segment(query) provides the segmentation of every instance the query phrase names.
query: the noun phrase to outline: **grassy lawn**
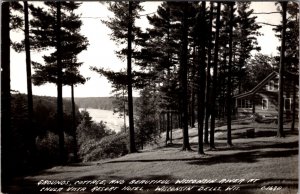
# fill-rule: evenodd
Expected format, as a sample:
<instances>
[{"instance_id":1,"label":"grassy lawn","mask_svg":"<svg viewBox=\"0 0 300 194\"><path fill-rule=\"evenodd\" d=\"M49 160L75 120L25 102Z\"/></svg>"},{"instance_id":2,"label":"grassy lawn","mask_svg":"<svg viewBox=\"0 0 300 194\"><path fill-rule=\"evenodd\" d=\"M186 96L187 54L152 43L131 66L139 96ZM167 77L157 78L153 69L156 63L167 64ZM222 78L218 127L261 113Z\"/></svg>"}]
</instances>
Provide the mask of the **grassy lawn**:
<instances>
[{"instance_id":1,"label":"grassy lawn","mask_svg":"<svg viewBox=\"0 0 300 194\"><path fill-rule=\"evenodd\" d=\"M194 186L193 191L188 193L272 193L280 194L291 193L297 193L298 183L298 131L294 132L289 132L286 125L286 138L276 138L276 124L252 124L248 122L235 122L232 126L233 147L226 146L226 126L221 126L216 129L216 150L210 150L208 146L205 146L205 155L197 155L197 129L195 128L189 130L192 151L181 151L182 142L181 129L173 130L173 144L166 147L164 141L164 133L156 145L147 146L145 150L114 159L103 160L95 162L53 167L37 174L16 180L19 187L12 187L14 191L26 190L31 191L41 189L41 186L37 186L37 182L41 180L68 180L74 182L78 180L107 180L108 182L112 180L125 180L125 184L134 179L143 180L170 180L170 185L132 185L135 186L144 186L143 191L136 191L136 193L165 193L163 192L153 192L157 186L173 186L176 180L188 179L189 180L215 180L215 183L203 184L180 184L175 186ZM255 138L247 138L245 134L247 129L255 127ZM228 183L220 184L219 182L225 179L239 179L240 183ZM234 192L224 191L229 186L234 186L239 187L239 190ZM255 183L246 183L251 179L257 179ZM113 184L109 186L125 186L123 185ZM278 191L270 191L266 189L278 189ZM74 193L91 193L87 191ZM207 191L196 191L201 188ZM221 191L215 191L221 186Z\"/></svg>"}]
</instances>

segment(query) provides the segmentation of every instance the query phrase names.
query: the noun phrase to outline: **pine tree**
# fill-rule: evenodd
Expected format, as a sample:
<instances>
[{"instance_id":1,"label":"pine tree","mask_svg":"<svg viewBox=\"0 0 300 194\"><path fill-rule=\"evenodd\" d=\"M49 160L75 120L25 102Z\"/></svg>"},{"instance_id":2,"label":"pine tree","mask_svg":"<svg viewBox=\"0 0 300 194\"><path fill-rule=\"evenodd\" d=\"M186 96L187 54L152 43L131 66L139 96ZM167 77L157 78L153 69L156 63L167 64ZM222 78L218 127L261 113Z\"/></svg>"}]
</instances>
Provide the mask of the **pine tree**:
<instances>
[{"instance_id":1,"label":"pine tree","mask_svg":"<svg viewBox=\"0 0 300 194\"><path fill-rule=\"evenodd\" d=\"M219 42L220 18L220 10L221 4L219 1L217 4L216 27L215 40L214 53L213 72L212 94L211 109L211 117L210 136L210 148L215 148L214 137L215 126L216 110L216 105L217 87L217 82L218 70L218 66L219 58L218 60L219 54Z\"/></svg>"},{"instance_id":2,"label":"pine tree","mask_svg":"<svg viewBox=\"0 0 300 194\"><path fill-rule=\"evenodd\" d=\"M129 2L128 3L128 24L127 30L128 28L127 35L127 73L128 99L129 119L129 149L130 153L132 153L137 152L134 137L134 127L133 108L132 89L132 39L133 19L133 6L131 1Z\"/></svg>"},{"instance_id":3,"label":"pine tree","mask_svg":"<svg viewBox=\"0 0 300 194\"><path fill-rule=\"evenodd\" d=\"M282 9L282 22L281 41L280 59L279 70L279 83L278 100L278 104L279 108L278 113L278 122L277 137L284 137L283 124L283 117L284 105L283 98L284 82L283 78L285 67L285 58L286 38L286 25L287 21L286 17L287 13L287 2L280 2Z\"/></svg>"},{"instance_id":4,"label":"pine tree","mask_svg":"<svg viewBox=\"0 0 300 194\"><path fill-rule=\"evenodd\" d=\"M156 87L159 92L158 99L159 97L159 108L162 109L162 114L167 115L166 138L166 144L170 140L170 136L169 132L171 131L170 112L176 108L177 95L173 95L176 93L176 89L172 88L176 82L177 73L175 69L175 66L178 61L174 56L178 54L177 47L178 49L178 43L175 41L179 39L177 31L176 26L173 21L175 20L172 14L172 6L175 6L173 2L163 2L159 7L158 5L157 14L152 15L147 17L150 23L153 27L146 30L150 34L148 45L145 45L145 49L150 57L150 61L148 57L144 57L144 62L154 67L149 70L155 73L156 75L155 81L160 84ZM163 45L162 47L159 45Z\"/></svg>"},{"instance_id":5,"label":"pine tree","mask_svg":"<svg viewBox=\"0 0 300 194\"><path fill-rule=\"evenodd\" d=\"M11 173L12 167L10 164L11 160L10 149L11 147L10 142L12 138L11 123L11 105L10 82L10 2L2 2L1 11L1 70L2 68L1 75L1 155L2 165L1 182L2 188L5 193L6 187L11 179Z\"/></svg>"},{"instance_id":6,"label":"pine tree","mask_svg":"<svg viewBox=\"0 0 300 194\"><path fill-rule=\"evenodd\" d=\"M30 47L29 28L29 13L28 2L26 1L24 1L24 36L25 36L24 40L25 46L26 59L26 63L27 83L27 91L28 111L28 119L30 123L31 128L31 132L30 136L32 139L32 150L34 153L35 149L35 135L32 129L34 129L32 119L33 121L33 103L32 90L32 86L31 75L32 77L31 70L31 64Z\"/></svg>"},{"instance_id":7,"label":"pine tree","mask_svg":"<svg viewBox=\"0 0 300 194\"><path fill-rule=\"evenodd\" d=\"M257 30L261 28L255 21L257 17L255 16L251 16L254 10L249 8L251 7L250 6L251 2L237 2L237 25L234 31L236 37L235 38L235 45L234 52L233 54L236 59L237 65L238 71L237 69L238 79L238 93L241 93L243 88L242 87L242 77L244 77L245 73L243 70L246 65L247 62L251 56L251 51L255 50L259 52L260 48L258 45L256 37L261 34Z\"/></svg>"},{"instance_id":8,"label":"pine tree","mask_svg":"<svg viewBox=\"0 0 300 194\"><path fill-rule=\"evenodd\" d=\"M230 21L229 23L230 27L229 36L229 57L228 70L228 74L227 93L227 144L232 147L231 126L232 106L232 96L231 98L232 92L232 85L231 74L233 49L233 26L234 8L234 3L229 3L230 9Z\"/></svg>"},{"instance_id":9,"label":"pine tree","mask_svg":"<svg viewBox=\"0 0 300 194\"><path fill-rule=\"evenodd\" d=\"M285 71L293 73L295 73L299 76L299 51L298 53L299 47L299 4L296 2L288 2L287 7L287 20L286 27L287 29L285 33L286 33L286 46L285 51L286 49L285 56ZM295 80L292 84L293 88L293 94L292 113L292 117L291 130L295 130L296 108L297 105L296 100L296 82L299 82ZM276 36L280 39L282 39L282 35L279 33L282 31L282 24L281 24L274 29L278 34ZM281 49L281 47L278 48Z\"/></svg>"},{"instance_id":10,"label":"pine tree","mask_svg":"<svg viewBox=\"0 0 300 194\"><path fill-rule=\"evenodd\" d=\"M62 90L63 85L71 85L72 100L74 97L74 85L85 82L87 80L79 74L78 68L83 64L77 61L77 55L82 51L86 49L88 44L86 37L79 34L80 27L82 24L78 15L74 14L74 10L78 8L80 4L72 2L59 2L55 3L51 2L46 2L45 5L50 9L45 11L41 8L37 8L31 7L34 18L31 22L32 28L32 33L36 35L33 41L37 46L37 42L42 49L52 47L56 48L56 51L47 56L47 55L44 56L45 66L39 63L33 62L33 65L35 69L35 74L32 76L36 85L41 85L48 82L56 84L58 93L57 100L57 115L59 131L59 141L62 163L65 159L64 142L63 117ZM76 141L75 122L74 114L75 112L74 100L73 101L73 131L74 142ZM78 146L74 145L75 149Z\"/></svg>"},{"instance_id":11,"label":"pine tree","mask_svg":"<svg viewBox=\"0 0 300 194\"><path fill-rule=\"evenodd\" d=\"M139 100L138 98L137 107L137 116L136 120L137 132L137 141L143 150L143 148L146 142L150 142L155 140L158 134L158 130L156 130L156 116L157 112L156 108L157 108L156 104L157 102L155 98L154 92L152 88L153 84L149 83L149 85L144 88L140 93L141 94Z\"/></svg>"},{"instance_id":12,"label":"pine tree","mask_svg":"<svg viewBox=\"0 0 300 194\"><path fill-rule=\"evenodd\" d=\"M25 51L26 61L26 67L27 89L27 122L28 124L26 130L25 128L26 134L26 146L24 146L28 149L27 153L31 155L28 157L33 160L29 162L34 162L35 158L35 153L36 149L35 140L36 137L35 132L35 128L33 118L33 101L32 92L31 69L30 46L29 25L29 21L28 16L29 18L28 2L24 0L23 5L18 2L11 2L11 9L12 12L11 17L11 26L12 30L19 31L24 31L24 38L21 43L13 41L11 43L12 47L16 52L20 52ZM24 17L20 16L23 14Z\"/></svg>"},{"instance_id":13,"label":"pine tree","mask_svg":"<svg viewBox=\"0 0 300 194\"><path fill-rule=\"evenodd\" d=\"M15 2L11 4L11 7L14 12L16 12L16 14L12 14L12 19L11 23L13 23L12 25L12 29L25 31L24 32L24 38L22 42L23 43L13 42L12 43L12 48L17 52L25 51L26 59L26 68L27 82L27 86L28 116L28 120L32 122L33 108L32 92L31 73L31 61L30 54L29 25L29 21L28 16L29 18L28 2L24 1L22 6L19 2ZM20 17L19 14L20 16L23 12L24 18Z\"/></svg>"},{"instance_id":14,"label":"pine tree","mask_svg":"<svg viewBox=\"0 0 300 194\"><path fill-rule=\"evenodd\" d=\"M61 3L57 1L56 6L57 11L56 14L56 26L55 30L56 38L56 65L57 75L56 79L57 91L57 126L59 130L59 143L60 157L60 161L63 165L65 163L66 159L64 144L64 139L63 118L63 111L62 90L62 78L62 56L61 49L62 45L61 40Z\"/></svg>"},{"instance_id":15,"label":"pine tree","mask_svg":"<svg viewBox=\"0 0 300 194\"><path fill-rule=\"evenodd\" d=\"M208 37L207 50L208 54L207 59L207 63L206 82L206 95L205 93L206 103L205 122L204 144L209 144L208 135L209 137L209 120L211 113L210 105L211 101L211 82L212 82L211 78L211 74L212 60L211 62L212 54L212 25L213 21L214 3L212 2L210 2L210 13L209 18L208 33Z\"/></svg>"},{"instance_id":16,"label":"pine tree","mask_svg":"<svg viewBox=\"0 0 300 194\"><path fill-rule=\"evenodd\" d=\"M137 152L135 144L134 131L133 105L132 94L133 81L132 68L132 59L134 51L131 44L135 44L135 37L137 37L137 33L140 33L140 29L134 25L134 21L138 16L138 12L142 10L139 2L133 2L111 2L108 4L108 8L115 16L114 18L110 18L108 21L102 21L112 30L111 39L121 46L126 46L124 49L124 47L120 50L116 52L119 57L123 59L125 56L127 59L127 70L126 81L128 96L129 132L129 152L132 153ZM92 68L96 71L97 71L97 68Z\"/></svg>"},{"instance_id":17,"label":"pine tree","mask_svg":"<svg viewBox=\"0 0 300 194\"><path fill-rule=\"evenodd\" d=\"M200 27L202 28L200 32L199 33L199 54L198 54L200 59L198 68L199 68L198 72L198 76L199 82L197 94L198 104L198 134L198 153L200 154L204 154L203 145L203 124L205 112L205 96L206 76L205 71L206 65L205 60L206 62L206 52L205 48L206 44L207 37L206 39L207 34L206 29L207 31L207 26L205 17L206 11L206 2L202 0L199 22Z\"/></svg>"},{"instance_id":18,"label":"pine tree","mask_svg":"<svg viewBox=\"0 0 300 194\"><path fill-rule=\"evenodd\" d=\"M291 29L287 32L287 52L286 56L287 66L287 71L294 72L298 72L296 73L299 77L299 68L298 64L299 60L299 52L297 52L299 49L299 4L296 2L289 2L287 6L287 11L289 15L287 25L287 27ZM295 129L296 118L297 110L296 112L297 100L296 94L297 92L297 82L295 79L293 82L293 94L292 113L292 117L291 130L294 131Z\"/></svg>"},{"instance_id":19,"label":"pine tree","mask_svg":"<svg viewBox=\"0 0 300 194\"><path fill-rule=\"evenodd\" d=\"M182 104L183 124L183 145L182 150L191 150L189 142L188 125L188 93L187 89L188 85L187 81L187 77L188 69L187 71L188 61L188 10L188 3L186 2L182 2L181 5L182 7L180 11L181 11L181 31L180 62L180 71L179 69L180 75L181 86Z\"/></svg>"},{"instance_id":20,"label":"pine tree","mask_svg":"<svg viewBox=\"0 0 300 194\"><path fill-rule=\"evenodd\" d=\"M219 119L224 119L227 115L226 110L227 112L228 93L227 95L228 90L229 80L232 81L232 74L231 72L229 76L229 52L230 54L229 46L230 42L229 39L229 35L231 30L231 26L236 26L237 21L237 17L233 14L234 18L233 17L231 21L231 7L229 3L224 3L222 7L221 14L221 19L220 21L222 25L222 28L220 28L220 48L219 61L220 59L219 65L218 86L218 91L219 91L217 95L218 103L218 113ZM236 43L236 34L232 32L232 44L233 48L235 47ZM230 79L228 78L231 77Z\"/></svg>"}]
</instances>

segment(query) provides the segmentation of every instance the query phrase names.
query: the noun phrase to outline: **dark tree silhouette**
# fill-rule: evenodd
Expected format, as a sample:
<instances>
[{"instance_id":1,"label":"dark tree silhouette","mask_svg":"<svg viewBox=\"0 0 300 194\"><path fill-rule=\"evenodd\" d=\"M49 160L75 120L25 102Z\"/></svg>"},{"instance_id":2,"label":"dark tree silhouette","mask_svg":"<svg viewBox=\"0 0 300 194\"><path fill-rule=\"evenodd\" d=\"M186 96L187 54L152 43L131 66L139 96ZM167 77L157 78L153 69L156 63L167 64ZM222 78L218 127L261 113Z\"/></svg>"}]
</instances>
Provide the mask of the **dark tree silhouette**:
<instances>
[{"instance_id":1,"label":"dark tree silhouette","mask_svg":"<svg viewBox=\"0 0 300 194\"><path fill-rule=\"evenodd\" d=\"M286 25L285 54L284 58L285 64L285 71L290 72L299 76L299 21L299 3L297 2L290 1L287 5L287 20ZM292 117L291 130L293 131L295 128L296 118L297 112L296 108L298 103L297 104L296 95L297 86L298 81L294 80L292 83L293 88L292 105ZM278 34L276 35L281 41L282 37L281 32L283 27L281 22L281 24L277 26L272 30L275 30ZM282 47L279 47L279 52L281 48Z\"/></svg>"},{"instance_id":2,"label":"dark tree silhouette","mask_svg":"<svg viewBox=\"0 0 300 194\"><path fill-rule=\"evenodd\" d=\"M199 82L197 94L198 104L198 113L197 117L198 123L198 153L200 154L204 154L203 143L203 124L205 112L205 96L206 76L205 72L206 64L205 62L206 58L206 54L205 49L206 43L205 45L207 33L206 32L207 26L205 18L206 10L206 2L202 1L200 13L199 23L202 29L199 33L199 46L200 46L198 55L199 55L200 60L199 61L199 67L198 74Z\"/></svg>"},{"instance_id":3,"label":"dark tree silhouette","mask_svg":"<svg viewBox=\"0 0 300 194\"><path fill-rule=\"evenodd\" d=\"M10 82L10 24L10 2L2 2L1 16L1 69L2 67L1 76L1 164L2 162L1 168L2 172L1 173L1 182L2 188L5 192L7 184L10 180L10 172L12 168L11 163L10 165L11 159L10 147L11 148L10 144L12 136L11 127L11 105Z\"/></svg>"},{"instance_id":4,"label":"dark tree silhouette","mask_svg":"<svg viewBox=\"0 0 300 194\"><path fill-rule=\"evenodd\" d=\"M64 139L63 118L63 111L62 90L62 83L63 85L62 78L62 61L61 40L61 2L57 2L56 5L57 12L56 13L56 27L55 31L56 35L56 43L57 65L57 93L57 124L59 131L59 139L60 159L62 164L65 163L65 156Z\"/></svg>"},{"instance_id":5,"label":"dark tree silhouette","mask_svg":"<svg viewBox=\"0 0 300 194\"><path fill-rule=\"evenodd\" d=\"M36 135L34 134L33 117L33 104L32 87L32 83L31 64L30 43L29 30L29 13L28 2L24 0L24 38L25 36L24 40L26 59L26 65L27 85L27 91L28 111L28 120L30 124L30 128L28 132L29 134L30 141L32 154L34 155L36 150L35 139Z\"/></svg>"},{"instance_id":6,"label":"dark tree silhouette","mask_svg":"<svg viewBox=\"0 0 300 194\"><path fill-rule=\"evenodd\" d=\"M211 60L212 56L212 25L213 19L214 3L212 2L210 2L210 12L209 17L208 34L208 38L207 49L208 55L207 59L206 86L206 92L205 96L206 102L205 123L204 142L205 144L209 144L208 135L209 137L209 120L211 113L210 107L211 99L210 100L211 96L211 70L212 64Z\"/></svg>"},{"instance_id":7,"label":"dark tree silhouette","mask_svg":"<svg viewBox=\"0 0 300 194\"><path fill-rule=\"evenodd\" d=\"M231 123L232 117L231 119L232 113L232 99L231 95L232 91L232 83L231 76L232 60L233 46L232 48L233 40L233 26L234 8L234 3L230 2L229 4L230 8L230 13L229 32L229 55L228 74L227 93L227 144L230 146L232 146L231 129Z\"/></svg>"},{"instance_id":8,"label":"dark tree silhouette","mask_svg":"<svg viewBox=\"0 0 300 194\"><path fill-rule=\"evenodd\" d=\"M210 148L215 148L214 139L215 124L216 112L216 103L217 85L218 67L218 63L219 45L219 38L220 20L220 11L221 3L219 2L217 2L217 8L216 25L215 44L214 51L213 78L212 92L211 109L211 117L210 136Z\"/></svg>"},{"instance_id":9,"label":"dark tree silhouette","mask_svg":"<svg viewBox=\"0 0 300 194\"><path fill-rule=\"evenodd\" d=\"M283 77L285 69L285 58L286 30L286 25L287 21L286 17L287 11L287 3L289 2L280 2L282 9L282 22L281 41L280 61L279 68L279 83L278 100L278 104L279 108L278 113L278 122L277 137L284 137L285 135L283 129L283 119L284 105L283 98L284 82Z\"/></svg>"},{"instance_id":10,"label":"dark tree silhouette","mask_svg":"<svg viewBox=\"0 0 300 194\"><path fill-rule=\"evenodd\" d=\"M134 25L134 21L138 16L138 12L143 9L139 4L139 2L133 2L131 1L127 2L110 2L108 9L113 12L116 18L112 18L108 21L101 21L104 23L112 30L111 39L123 46L126 44L126 48L123 48L115 53L122 59L127 58L127 74L125 78L127 87L128 99L128 104L129 126L129 152L132 153L137 152L135 144L134 128L133 107L132 91L133 83L133 78L134 77L132 70L132 60L134 52L134 48L132 48L132 44L136 42L135 38L137 37L137 34L141 34L140 29ZM108 76L109 80L117 79L113 81L119 82L120 78L119 76L122 76L122 73L105 71L103 69L99 69L93 66L92 69L103 75ZM109 77L110 75L113 77ZM120 84L124 83L124 81Z\"/></svg>"},{"instance_id":11,"label":"dark tree silhouette","mask_svg":"<svg viewBox=\"0 0 300 194\"><path fill-rule=\"evenodd\" d=\"M127 45L128 43L127 52L127 72L128 100L129 123L129 152L132 153L137 152L135 144L134 135L134 127L133 108L132 89L132 63L131 65L132 59L132 36L133 20L133 16L132 12L133 10L132 3L133 2L129 1L128 6L128 22Z\"/></svg>"},{"instance_id":12,"label":"dark tree silhouette","mask_svg":"<svg viewBox=\"0 0 300 194\"><path fill-rule=\"evenodd\" d=\"M188 54L188 6L188 2L182 2L181 25L181 35L180 66L180 75L181 79L182 95L182 104L183 124L183 145L182 150L190 150L189 138L188 129L188 117L189 119L188 113L188 109L187 82L187 74Z\"/></svg>"},{"instance_id":13,"label":"dark tree silhouette","mask_svg":"<svg viewBox=\"0 0 300 194\"><path fill-rule=\"evenodd\" d=\"M60 117L63 115L62 100L62 89L63 85L67 85L71 86L72 105L74 102L74 86L77 84L83 84L87 80L80 74L78 68L83 64L77 61L77 55L88 47L87 37L82 36L79 32L82 23L79 18L80 17L73 12L80 6L80 3L68 2L45 2L45 4L49 9L45 11L43 9L39 8L30 7L34 16L31 22L32 27L31 31L36 37L32 40L42 49L53 47L57 50L49 55L43 56L45 64L41 64L34 62L33 65L35 69L35 73L32 77L35 85L41 85L47 83L47 82L56 84L58 93L57 103L57 114L59 133L59 139L60 149L65 149L64 148L64 139L63 118ZM76 136L75 109L75 105L73 105L72 117L73 119L72 130L72 134L74 141L74 159L76 160L77 153ZM66 155L63 150L60 153Z\"/></svg>"}]
</instances>

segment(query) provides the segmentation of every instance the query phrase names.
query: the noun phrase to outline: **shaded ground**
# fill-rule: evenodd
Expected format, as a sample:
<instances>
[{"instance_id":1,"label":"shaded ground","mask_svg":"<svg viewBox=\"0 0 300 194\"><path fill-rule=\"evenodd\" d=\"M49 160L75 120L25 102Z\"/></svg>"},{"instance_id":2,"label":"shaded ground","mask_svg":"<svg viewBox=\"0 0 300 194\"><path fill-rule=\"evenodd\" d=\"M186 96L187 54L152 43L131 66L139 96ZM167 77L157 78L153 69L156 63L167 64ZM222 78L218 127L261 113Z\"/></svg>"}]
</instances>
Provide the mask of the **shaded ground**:
<instances>
[{"instance_id":1,"label":"shaded ground","mask_svg":"<svg viewBox=\"0 0 300 194\"><path fill-rule=\"evenodd\" d=\"M236 193L297 193L298 181L298 132L287 132L286 138L276 138L276 129L273 124L267 125L259 125L255 126L255 138L246 138L246 130L254 126L248 123L237 123L232 126L233 147L226 146L226 127L221 127L216 130L216 150L210 150L208 146L205 146L205 155L201 156L197 154L197 134L196 129L190 129L190 141L193 151L180 151L182 139L181 136L181 130L175 130L173 134L174 139L172 145L164 146L164 134L159 145L149 147L145 150L139 153L129 154L120 158L89 163L77 164L65 166L58 166L41 172L35 175L17 179L14 185L11 187L12 191L28 191L23 193L38 191L46 186L36 185L41 180L67 180L71 182L68 184L74 186L75 182L79 180L106 180L105 185L86 184L82 185L76 185L77 190L81 186L87 187L85 192L76 191L75 193L90 193L94 186L109 188L112 187L118 187L117 193L124 192L124 186L139 187L134 189L141 189L142 186L144 191L134 191L137 193L163 193L164 189L174 189L173 187L184 189L191 186L193 192L178 192L181 193L223 193L230 187L240 188ZM168 180L170 184L128 184L132 179L145 180ZM197 180L215 180L214 183L182 184L173 184L178 180L182 179ZM223 179L246 179L239 183L219 183ZM110 180L125 180L124 184L113 183L109 185ZM259 179L254 183L246 183L252 179ZM156 192L153 190L163 188L161 192ZM59 187L59 185L49 185L52 187ZM279 190L277 191L268 191L267 189ZM221 191L216 191L220 187Z\"/></svg>"}]
</instances>

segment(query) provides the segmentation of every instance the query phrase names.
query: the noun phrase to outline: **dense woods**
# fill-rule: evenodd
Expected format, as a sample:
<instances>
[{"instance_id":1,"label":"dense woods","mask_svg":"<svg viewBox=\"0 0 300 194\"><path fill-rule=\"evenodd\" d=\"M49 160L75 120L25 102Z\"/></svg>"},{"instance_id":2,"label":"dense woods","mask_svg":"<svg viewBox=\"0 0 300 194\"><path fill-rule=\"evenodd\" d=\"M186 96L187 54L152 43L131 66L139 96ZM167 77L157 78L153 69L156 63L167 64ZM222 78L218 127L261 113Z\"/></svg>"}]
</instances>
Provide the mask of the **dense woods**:
<instances>
[{"instance_id":1,"label":"dense woods","mask_svg":"<svg viewBox=\"0 0 300 194\"><path fill-rule=\"evenodd\" d=\"M33 96L33 110L32 121L27 119L28 106L27 105L27 96L23 94L13 94L11 98L11 114L13 115L11 118L11 137L10 142L11 146L7 149L12 159L9 164L15 168L14 173L22 174L27 173L57 164L59 160L58 137L59 131L56 122L57 115L56 110L56 98L52 97L47 97ZM73 139L72 134L73 134L72 121L72 114L71 101L64 100L64 126L65 132L64 134L67 151L71 154L73 153L72 148ZM34 135L35 139L35 145L36 149L34 153L32 149L31 135ZM76 123L80 123L80 115L77 107L76 114ZM72 156L69 160L73 160ZM28 131L32 131L29 134Z\"/></svg>"},{"instance_id":2,"label":"dense woods","mask_svg":"<svg viewBox=\"0 0 300 194\"><path fill-rule=\"evenodd\" d=\"M89 69L107 78L112 85L112 93L115 97L75 98L74 91L76 85L84 83L89 80L80 74L79 67L85 63L76 57L90 45L86 36L80 33L82 22L79 15L75 13L82 3L61 1L63 2L46 2L40 7L31 2L2 2L1 87L1 120L2 164L2 181L8 181L13 167L17 166L17 172L25 174L42 168L69 162L90 161L119 156L136 152L155 140L164 132L166 139L166 146L172 146L172 129L182 128L182 143L181 150L191 150L189 139L189 128L198 128L198 154L205 154L204 145L207 144L212 150L216 149L214 140L216 123L223 122L227 124L227 145L234 146L231 130L232 121L237 119L235 100L234 96L251 90L274 71L278 72L279 78L278 103L278 130L277 137L284 137L284 90L288 82L286 72L299 76L298 64L299 60L299 8L296 2L281 2L276 5L282 17L282 23L273 29L281 42L277 56L269 56L258 53L260 49L257 40L261 26L256 21L256 16L250 2L162 2L155 13L146 16L150 26L143 31L135 22L141 17L140 13L143 9L142 2L131 1L115 2L108 2L104 4L114 16L102 21L111 31L110 38L119 45L116 55L126 63L126 68L117 72L104 68L97 62ZM11 94L10 83L10 48L26 53L27 94ZM107 129L104 122L94 123L86 110L79 114L78 107L112 110L124 117L125 127L118 133ZM51 82L57 86L57 98L32 96L32 84L41 85ZM293 81L292 112L292 131L295 127L298 81ZM10 30L20 29L24 31L24 40L20 42L11 42L9 36ZM43 56L43 63L31 61L30 52L48 50L52 52ZM72 90L71 98L62 100L62 91L64 86L70 86ZM141 93L137 99L132 96L132 90L137 90ZM125 115L129 115L129 129L126 128ZM31 74L31 64L34 70Z\"/></svg>"}]
</instances>

